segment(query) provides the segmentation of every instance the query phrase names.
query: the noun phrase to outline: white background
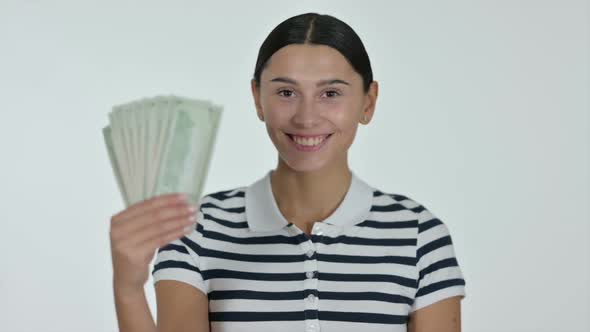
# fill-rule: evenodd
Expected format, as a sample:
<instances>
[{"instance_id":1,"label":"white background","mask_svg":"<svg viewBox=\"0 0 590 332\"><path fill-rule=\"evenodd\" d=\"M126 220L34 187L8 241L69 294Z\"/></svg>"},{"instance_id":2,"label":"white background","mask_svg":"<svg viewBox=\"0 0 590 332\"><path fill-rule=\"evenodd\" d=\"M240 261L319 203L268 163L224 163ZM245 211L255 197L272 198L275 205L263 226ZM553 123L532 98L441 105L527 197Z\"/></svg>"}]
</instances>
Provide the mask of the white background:
<instances>
[{"instance_id":1,"label":"white background","mask_svg":"<svg viewBox=\"0 0 590 332\"><path fill-rule=\"evenodd\" d=\"M167 93L210 99L225 105L225 112L205 189L205 193L248 185L276 165L277 153L255 111L249 85L260 44L275 26L291 16L310 11L333 15L350 24L362 38L371 59L374 76L380 87L375 116L369 126L361 126L349 154L351 167L368 183L384 191L408 195L426 206L449 226L467 285L467 296L462 303L463 331L590 332L590 136L589 120L590 63L589 3L583 1L337 1L135 1L0 1L0 148L2 161L0 175L0 331L117 331L111 284L112 272L108 232L110 217L124 208L100 133L112 105L146 96ZM151 278L145 286L151 308L155 312L155 298Z\"/></svg>"}]
</instances>

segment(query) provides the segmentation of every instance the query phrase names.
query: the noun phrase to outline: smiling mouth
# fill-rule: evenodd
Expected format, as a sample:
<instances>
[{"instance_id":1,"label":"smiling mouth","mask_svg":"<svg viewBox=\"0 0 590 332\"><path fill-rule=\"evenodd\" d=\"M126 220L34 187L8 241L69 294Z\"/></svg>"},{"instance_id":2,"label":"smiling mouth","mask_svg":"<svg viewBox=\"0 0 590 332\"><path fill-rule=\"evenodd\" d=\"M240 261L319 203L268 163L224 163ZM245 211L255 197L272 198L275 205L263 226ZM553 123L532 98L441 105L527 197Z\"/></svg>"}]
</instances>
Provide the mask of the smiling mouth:
<instances>
[{"instance_id":1,"label":"smiling mouth","mask_svg":"<svg viewBox=\"0 0 590 332\"><path fill-rule=\"evenodd\" d=\"M294 134L285 133L293 143L300 147L305 149L305 150L320 146L334 134L332 133L325 135L319 135L311 137L304 137L293 135Z\"/></svg>"}]
</instances>

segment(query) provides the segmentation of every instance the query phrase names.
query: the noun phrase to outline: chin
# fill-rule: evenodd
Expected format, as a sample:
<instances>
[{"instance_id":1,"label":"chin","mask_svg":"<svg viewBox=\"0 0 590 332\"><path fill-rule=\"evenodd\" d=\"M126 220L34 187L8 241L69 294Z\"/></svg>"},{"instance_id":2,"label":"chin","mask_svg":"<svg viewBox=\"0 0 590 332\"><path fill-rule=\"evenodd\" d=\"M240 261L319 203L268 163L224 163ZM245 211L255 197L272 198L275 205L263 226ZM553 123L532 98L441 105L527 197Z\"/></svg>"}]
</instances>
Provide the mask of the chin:
<instances>
[{"instance_id":1,"label":"chin","mask_svg":"<svg viewBox=\"0 0 590 332\"><path fill-rule=\"evenodd\" d=\"M299 160L290 160L287 158L282 158L283 163L287 165L291 169L296 172L314 172L319 171L326 167L328 163L323 160L307 160L303 159Z\"/></svg>"}]
</instances>

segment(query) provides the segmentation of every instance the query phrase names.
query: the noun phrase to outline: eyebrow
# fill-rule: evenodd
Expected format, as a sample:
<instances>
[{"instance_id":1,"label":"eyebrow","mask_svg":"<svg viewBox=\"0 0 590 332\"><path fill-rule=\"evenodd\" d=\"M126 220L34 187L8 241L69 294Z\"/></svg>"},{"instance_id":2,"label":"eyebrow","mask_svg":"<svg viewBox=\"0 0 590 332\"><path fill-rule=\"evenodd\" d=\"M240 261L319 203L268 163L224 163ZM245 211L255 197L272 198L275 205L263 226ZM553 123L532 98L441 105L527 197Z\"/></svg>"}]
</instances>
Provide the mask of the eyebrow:
<instances>
[{"instance_id":1,"label":"eyebrow","mask_svg":"<svg viewBox=\"0 0 590 332\"><path fill-rule=\"evenodd\" d=\"M316 83L316 87L319 87L324 85L339 84L343 84L351 86L349 82L339 79L334 78L332 79L321 80ZM298 85L297 81L294 80L286 77L277 77L269 81L272 82L279 82L288 83L296 85Z\"/></svg>"}]
</instances>

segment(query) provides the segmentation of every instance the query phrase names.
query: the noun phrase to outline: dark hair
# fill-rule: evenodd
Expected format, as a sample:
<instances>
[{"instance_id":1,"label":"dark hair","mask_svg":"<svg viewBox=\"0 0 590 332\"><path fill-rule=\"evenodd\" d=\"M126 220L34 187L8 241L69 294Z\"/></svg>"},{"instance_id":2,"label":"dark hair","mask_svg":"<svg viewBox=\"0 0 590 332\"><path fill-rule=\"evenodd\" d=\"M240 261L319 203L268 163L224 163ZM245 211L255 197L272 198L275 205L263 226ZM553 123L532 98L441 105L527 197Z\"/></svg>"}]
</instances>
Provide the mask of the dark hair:
<instances>
[{"instance_id":1,"label":"dark hair","mask_svg":"<svg viewBox=\"0 0 590 332\"><path fill-rule=\"evenodd\" d=\"M271 31L260 47L253 78L256 83L256 87L260 88L260 78L262 70L265 68L268 60L274 53L283 47L292 44L316 44L329 46L339 51L348 61L354 69L357 72L362 76L363 82L363 92L367 93L370 85L373 81L373 76L369 58L367 53L361 40L354 30L346 23L330 15L323 15L312 12L294 16L282 22Z\"/></svg>"}]
</instances>

